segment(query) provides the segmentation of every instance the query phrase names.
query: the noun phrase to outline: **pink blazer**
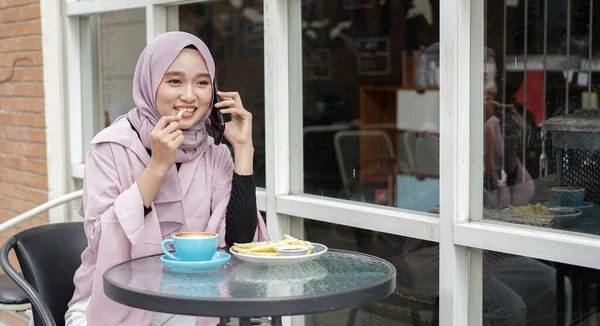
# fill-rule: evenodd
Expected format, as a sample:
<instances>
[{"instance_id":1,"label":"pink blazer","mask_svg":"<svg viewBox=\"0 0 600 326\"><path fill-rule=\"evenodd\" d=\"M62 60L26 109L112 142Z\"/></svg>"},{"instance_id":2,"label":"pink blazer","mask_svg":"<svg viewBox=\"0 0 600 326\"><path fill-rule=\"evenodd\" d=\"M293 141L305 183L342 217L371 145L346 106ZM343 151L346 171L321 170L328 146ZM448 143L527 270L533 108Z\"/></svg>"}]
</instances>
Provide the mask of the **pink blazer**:
<instances>
[{"instance_id":1,"label":"pink blazer","mask_svg":"<svg viewBox=\"0 0 600 326\"><path fill-rule=\"evenodd\" d=\"M107 298L103 291L103 273L110 267L127 260L143 256L160 253L162 240L177 232L190 230L216 232L220 235L219 246L225 247L225 215L230 196L233 164L230 152L225 145L209 145L205 152L191 161L182 164L178 173L174 165L164 179L148 215L144 216L143 203L136 181L149 162L150 157L126 119L120 119L93 138L86 162L84 180L84 192L79 212L84 218L84 225L89 245L81 255L82 263L73 280L76 288L70 304L90 297L87 313L88 325L149 325L153 317L153 312L132 308L115 302ZM257 211L258 226L254 236L255 241L265 241L269 239L262 217ZM215 319L199 317L196 325L215 325Z\"/></svg>"}]
</instances>

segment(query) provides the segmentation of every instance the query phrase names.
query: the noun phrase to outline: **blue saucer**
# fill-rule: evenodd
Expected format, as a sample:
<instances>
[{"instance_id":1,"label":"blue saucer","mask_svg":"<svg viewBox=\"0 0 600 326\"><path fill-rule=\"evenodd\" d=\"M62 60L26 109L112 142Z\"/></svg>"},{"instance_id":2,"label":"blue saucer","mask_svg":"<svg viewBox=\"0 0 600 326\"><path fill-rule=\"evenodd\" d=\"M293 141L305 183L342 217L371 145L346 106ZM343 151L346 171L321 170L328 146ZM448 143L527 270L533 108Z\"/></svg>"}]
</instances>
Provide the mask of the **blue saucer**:
<instances>
[{"instance_id":1,"label":"blue saucer","mask_svg":"<svg viewBox=\"0 0 600 326\"><path fill-rule=\"evenodd\" d=\"M583 211L586 211L593 208L594 206L594 204L589 202L585 202L585 200L582 205L574 207L575 208L577 208ZM552 202L545 202L542 204L548 207L555 207L556 205Z\"/></svg>"},{"instance_id":2,"label":"blue saucer","mask_svg":"<svg viewBox=\"0 0 600 326\"><path fill-rule=\"evenodd\" d=\"M167 256L163 255L161 258L162 263L171 270L178 272L186 272L190 273L197 272L203 272L215 270L220 268L227 264L231 258L230 254L223 252L216 252L211 260L205 261L183 261L175 260ZM176 256L178 254L172 253Z\"/></svg>"}]
</instances>

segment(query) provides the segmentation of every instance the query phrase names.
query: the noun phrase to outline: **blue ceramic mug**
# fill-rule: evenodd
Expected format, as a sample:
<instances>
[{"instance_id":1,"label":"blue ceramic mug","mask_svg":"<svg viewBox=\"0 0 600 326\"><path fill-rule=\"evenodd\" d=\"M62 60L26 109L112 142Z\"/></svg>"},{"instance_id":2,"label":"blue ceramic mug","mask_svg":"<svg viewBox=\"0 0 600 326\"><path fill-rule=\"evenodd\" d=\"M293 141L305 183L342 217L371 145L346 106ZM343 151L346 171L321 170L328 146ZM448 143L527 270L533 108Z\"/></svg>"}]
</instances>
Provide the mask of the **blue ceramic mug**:
<instances>
[{"instance_id":1,"label":"blue ceramic mug","mask_svg":"<svg viewBox=\"0 0 600 326\"><path fill-rule=\"evenodd\" d=\"M568 187L552 187L553 195L554 205L562 207L578 207L584 205L585 190L584 188Z\"/></svg>"},{"instance_id":2,"label":"blue ceramic mug","mask_svg":"<svg viewBox=\"0 0 600 326\"><path fill-rule=\"evenodd\" d=\"M218 234L210 232L182 232L174 235L171 239L167 239L162 242L162 248L165 255L174 260L185 261L206 261L211 260L217 249L218 243ZM175 253L171 253L167 248L167 244L172 244L175 249Z\"/></svg>"}]
</instances>

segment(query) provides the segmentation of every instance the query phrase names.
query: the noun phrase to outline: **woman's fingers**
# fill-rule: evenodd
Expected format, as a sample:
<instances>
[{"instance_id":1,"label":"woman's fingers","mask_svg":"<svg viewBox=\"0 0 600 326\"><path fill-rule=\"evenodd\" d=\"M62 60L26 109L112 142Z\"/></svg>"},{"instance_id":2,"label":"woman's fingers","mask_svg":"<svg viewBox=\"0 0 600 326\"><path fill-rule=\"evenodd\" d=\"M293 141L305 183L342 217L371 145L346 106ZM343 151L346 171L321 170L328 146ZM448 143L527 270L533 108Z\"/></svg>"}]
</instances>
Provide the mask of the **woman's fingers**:
<instances>
[{"instance_id":1,"label":"woman's fingers","mask_svg":"<svg viewBox=\"0 0 600 326\"><path fill-rule=\"evenodd\" d=\"M173 132L169 133L168 136L169 140L175 141L178 137L183 135L183 134L182 130L178 129Z\"/></svg>"},{"instance_id":2,"label":"woman's fingers","mask_svg":"<svg viewBox=\"0 0 600 326\"><path fill-rule=\"evenodd\" d=\"M161 130L161 134L170 134L178 130L179 130L179 123L175 121L170 123L165 127L165 128Z\"/></svg>"},{"instance_id":3,"label":"woman's fingers","mask_svg":"<svg viewBox=\"0 0 600 326\"><path fill-rule=\"evenodd\" d=\"M235 107L240 106L238 102L232 99L225 99L227 100L223 100L215 104L215 107L219 108L224 107Z\"/></svg>"},{"instance_id":4,"label":"woman's fingers","mask_svg":"<svg viewBox=\"0 0 600 326\"><path fill-rule=\"evenodd\" d=\"M164 116L160 119L151 133L151 137L157 142L167 144L171 146L176 144L172 143L176 141L180 136L183 140L183 132L179 128L179 124L178 122L181 118L176 115L174 116ZM173 148L176 148L181 144L179 143Z\"/></svg>"},{"instance_id":5,"label":"woman's fingers","mask_svg":"<svg viewBox=\"0 0 600 326\"><path fill-rule=\"evenodd\" d=\"M232 99L237 102L241 105L243 106L242 102L241 97L238 92L226 92L220 91L216 94L222 99Z\"/></svg>"},{"instance_id":6,"label":"woman's fingers","mask_svg":"<svg viewBox=\"0 0 600 326\"><path fill-rule=\"evenodd\" d=\"M161 130L165 128L165 126L170 125L171 125L171 122L178 121L181 119L179 116L175 115L176 116L165 116L161 117L157 123L154 129L155 130Z\"/></svg>"},{"instance_id":7,"label":"woman's fingers","mask_svg":"<svg viewBox=\"0 0 600 326\"><path fill-rule=\"evenodd\" d=\"M223 114L231 114L239 116L245 118L243 117L249 118L252 116L250 112L249 112L244 109L234 107L230 107L228 108L222 109L219 111Z\"/></svg>"},{"instance_id":8,"label":"woman's fingers","mask_svg":"<svg viewBox=\"0 0 600 326\"><path fill-rule=\"evenodd\" d=\"M183 134L179 134L172 142L171 144L173 149L177 149L183 143L184 139L184 138Z\"/></svg>"}]
</instances>

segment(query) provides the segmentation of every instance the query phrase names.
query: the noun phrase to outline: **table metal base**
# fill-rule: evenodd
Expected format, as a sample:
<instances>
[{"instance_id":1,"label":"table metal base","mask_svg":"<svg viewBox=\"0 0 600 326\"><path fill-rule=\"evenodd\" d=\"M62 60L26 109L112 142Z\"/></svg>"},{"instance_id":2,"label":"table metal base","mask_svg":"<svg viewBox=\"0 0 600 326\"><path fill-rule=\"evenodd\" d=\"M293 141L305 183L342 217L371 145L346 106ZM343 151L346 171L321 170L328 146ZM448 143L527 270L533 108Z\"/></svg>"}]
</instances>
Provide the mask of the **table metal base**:
<instances>
[{"instance_id":1,"label":"table metal base","mask_svg":"<svg viewBox=\"0 0 600 326\"><path fill-rule=\"evenodd\" d=\"M253 323L253 321L249 318L239 318L239 321L238 326L247 326L258 325L257 323ZM273 316L272 318L271 316L271 321L270 325L275 326L282 326L282 321L281 316ZM232 326L232 324L230 324L231 318L229 317L220 317L220 320L218 325L216 326Z\"/></svg>"}]
</instances>

